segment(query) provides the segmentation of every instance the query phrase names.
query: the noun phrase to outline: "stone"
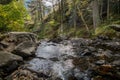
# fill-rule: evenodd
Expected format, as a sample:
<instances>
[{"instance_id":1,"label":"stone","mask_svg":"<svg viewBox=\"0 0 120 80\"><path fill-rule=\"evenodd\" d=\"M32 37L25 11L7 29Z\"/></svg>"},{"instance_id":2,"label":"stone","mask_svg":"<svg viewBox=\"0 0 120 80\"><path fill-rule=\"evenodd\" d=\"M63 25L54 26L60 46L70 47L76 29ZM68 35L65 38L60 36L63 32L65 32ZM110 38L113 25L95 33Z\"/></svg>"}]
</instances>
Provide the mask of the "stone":
<instances>
[{"instance_id":1,"label":"stone","mask_svg":"<svg viewBox=\"0 0 120 80\"><path fill-rule=\"evenodd\" d=\"M105 64L105 60L98 60L100 61L96 61L95 64L97 65L101 65Z\"/></svg>"},{"instance_id":2,"label":"stone","mask_svg":"<svg viewBox=\"0 0 120 80\"><path fill-rule=\"evenodd\" d=\"M5 34L1 37L0 38L0 43L3 47L2 51L3 50L5 50L9 52L13 51L15 48L15 46L17 46L23 42L25 41L28 42L32 42L37 43L38 42L37 39L37 35L33 33L27 32L10 32Z\"/></svg>"},{"instance_id":3,"label":"stone","mask_svg":"<svg viewBox=\"0 0 120 80\"><path fill-rule=\"evenodd\" d=\"M37 44L33 42L29 41L25 42L27 41L23 42L17 46L15 48L12 52L17 55L24 57L28 57L34 55L35 53L36 48Z\"/></svg>"},{"instance_id":4,"label":"stone","mask_svg":"<svg viewBox=\"0 0 120 80\"><path fill-rule=\"evenodd\" d=\"M109 27L116 31L120 32L120 25L110 25Z\"/></svg>"},{"instance_id":5,"label":"stone","mask_svg":"<svg viewBox=\"0 0 120 80\"><path fill-rule=\"evenodd\" d=\"M114 55L112 55L112 51L108 50L104 51L103 53L106 57L110 58Z\"/></svg>"},{"instance_id":6,"label":"stone","mask_svg":"<svg viewBox=\"0 0 120 80\"><path fill-rule=\"evenodd\" d=\"M34 73L33 73L28 70L18 69L20 70L17 70L10 75L11 76L6 77L6 80L25 80L23 79L30 80L39 80L38 77L39 76L35 76L38 74Z\"/></svg>"},{"instance_id":7,"label":"stone","mask_svg":"<svg viewBox=\"0 0 120 80\"><path fill-rule=\"evenodd\" d=\"M14 61L22 61L23 60L22 57L18 56L8 52L0 51L0 67L5 66L10 64Z\"/></svg>"},{"instance_id":8,"label":"stone","mask_svg":"<svg viewBox=\"0 0 120 80\"><path fill-rule=\"evenodd\" d=\"M10 32L6 35L8 36L10 41L14 41L19 44L20 43L24 41L29 41L36 42L37 41L36 38L37 37L34 33L26 32Z\"/></svg>"},{"instance_id":9,"label":"stone","mask_svg":"<svg viewBox=\"0 0 120 80\"><path fill-rule=\"evenodd\" d=\"M23 61L22 57L18 56L19 55L15 55L13 54L8 52L0 51L0 78L4 78L2 77L6 76L19 67L19 66Z\"/></svg>"},{"instance_id":10,"label":"stone","mask_svg":"<svg viewBox=\"0 0 120 80\"><path fill-rule=\"evenodd\" d=\"M104 40L112 40L107 36L105 36L101 35L97 37L97 39Z\"/></svg>"},{"instance_id":11,"label":"stone","mask_svg":"<svg viewBox=\"0 0 120 80\"><path fill-rule=\"evenodd\" d=\"M82 52L81 56L89 56L93 53L87 49L85 49L83 53Z\"/></svg>"},{"instance_id":12,"label":"stone","mask_svg":"<svg viewBox=\"0 0 120 80\"><path fill-rule=\"evenodd\" d=\"M112 64L116 66L120 66L120 60L115 60L117 61L113 61Z\"/></svg>"},{"instance_id":13,"label":"stone","mask_svg":"<svg viewBox=\"0 0 120 80\"><path fill-rule=\"evenodd\" d=\"M91 52L95 52L96 51L95 47L93 47L89 46L88 48Z\"/></svg>"}]
</instances>

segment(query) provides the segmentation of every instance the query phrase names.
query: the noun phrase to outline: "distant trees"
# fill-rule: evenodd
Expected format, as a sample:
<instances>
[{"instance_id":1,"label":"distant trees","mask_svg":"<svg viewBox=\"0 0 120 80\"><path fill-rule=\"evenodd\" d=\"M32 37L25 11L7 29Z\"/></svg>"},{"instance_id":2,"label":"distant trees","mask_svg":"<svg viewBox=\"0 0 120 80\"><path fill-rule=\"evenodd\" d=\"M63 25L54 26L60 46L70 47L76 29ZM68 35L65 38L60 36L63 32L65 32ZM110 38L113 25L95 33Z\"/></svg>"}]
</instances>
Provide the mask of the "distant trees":
<instances>
[{"instance_id":1,"label":"distant trees","mask_svg":"<svg viewBox=\"0 0 120 80\"><path fill-rule=\"evenodd\" d=\"M28 7L30 8L31 12L30 12L32 16L37 16L33 18L35 26L36 24L38 26L35 27L40 27L39 28L35 28L40 31L44 31L45 30L42 30L46 28L49 34L48 28L49 29L49 26L51 26L50 29L52 29L53 33L56 32L54 33L58 32L59 34L63 34L68 33L65 31L73 30L70 32L77 34L76 31L81 28L84 28L87 34L91 34L91 30L92 31L94 32L96 29L98 27L103 23L107 21L107 23L109 22L115 17L114 14L119 14L120 10L120 1L118 0L36 0L32 0L32 1ZM51 2L52 6L50 10L51 10L48 15L49 16L44 15L44 13L48 7L45 5L44 1L46 1ZM41 24L45 23L43 24L45 25L41 25ZM118 18L117 16L116 18ZM45 33L47 33L46 31Z\"/></svg>"},{"instance_id":2,"label":"distant trees","mask_svg":"<svg viewBox=\"0 0 120 80\"><path fill-rule=\"evenodd\" d=\"M33 20L31 20L33 24L33 26L32 24L30 28L34 30L32 31L39 31L43 29L44 25L43 19L45 18L46 14L47 12L48 14L49 8L46 7L44 1L46 0L32 0L28 2L27 3L29 13L30 11L31 19ZM29 24L29 23L28 22L28 24Z\"/></svg>"}]
</instances>

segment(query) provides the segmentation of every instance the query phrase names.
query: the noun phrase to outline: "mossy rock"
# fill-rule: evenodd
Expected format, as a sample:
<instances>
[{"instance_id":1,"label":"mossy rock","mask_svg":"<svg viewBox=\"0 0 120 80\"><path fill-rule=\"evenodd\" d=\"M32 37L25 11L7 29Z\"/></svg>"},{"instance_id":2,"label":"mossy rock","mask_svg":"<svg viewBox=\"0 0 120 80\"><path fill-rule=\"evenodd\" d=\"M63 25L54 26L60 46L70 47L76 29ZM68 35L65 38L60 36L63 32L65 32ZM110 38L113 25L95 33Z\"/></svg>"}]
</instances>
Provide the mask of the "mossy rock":
<instances>
[{"instance_id":1,"label":"mossy rock","mask_svg":"<svg viewBox=\"0 0 120 80\"><path fill-rule=\"evenodd\" d=\"M104 36L115 37L117 32L109 27L110 26L103 26L96 28L95 32L95 36L102 35Z\"/></svg>"}]
</instances>

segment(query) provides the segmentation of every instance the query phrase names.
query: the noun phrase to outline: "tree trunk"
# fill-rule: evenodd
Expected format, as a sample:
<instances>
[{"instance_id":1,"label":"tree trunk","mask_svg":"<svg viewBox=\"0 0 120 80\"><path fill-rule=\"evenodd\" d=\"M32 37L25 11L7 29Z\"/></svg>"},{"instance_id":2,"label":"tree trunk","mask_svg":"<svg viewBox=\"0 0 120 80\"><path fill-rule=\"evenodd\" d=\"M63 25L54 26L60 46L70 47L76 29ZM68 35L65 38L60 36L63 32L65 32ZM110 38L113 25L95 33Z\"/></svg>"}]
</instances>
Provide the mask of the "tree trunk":
<instances>
[{"instance_id":1,"label":"tree trunk","mask_svg":"<svg viewBox=\"0 0 120 80\"><path fill-rule=\"evenodd\" d=\"M53 15L53 19L55 19L55 7L54 0L52 0L52 5Z\"/></svg>"},{"instance_id":2,"label":"tree trunk","mask_svg":"<svg viewBox=\"0 0 120 80\"><path fill-rule=\"evenodd\" d=\"M60 3L61 7L60 5L60 9L61 15L60 14L61 20L61 27L60 32L61 30L61 35L62 37L63 29L63 18L64 12L63 14L64 5L63 4L64 0L61 0Z\"/></svg>"},{"instance_id":3,"label":"tree trunk","mask_svg":"<svg viewBox=\"0 0 120 80\"><path fill-rule=\"evenodd\" d=\"M77 37L76 34L76 24L77 26L76 19L77 14L76 5L76 0L73 0L73 25L75 30L74 35L76 37Z\"/></svg>"},{"instance_id":4,"label":"tree trunk","mask_svg":"<svg viewBox=\"0 0 120 80\"><path fill-rule=\"evenodd\" d=\"M110 1L108 0L107 3L107 20L109 20L109 11L110 7L109 9L110 5Z\"/></svg>"},{"instance_id":5,"label":"tree trunk","mask_svg":"<svg viewBox=\"0 0 120 80\"><path fill-rule=\"evenodd\" d=\"M95 30L97 26L98 27L100 23L100 19L99 10L98 0L94 0L92 3L92 7L93 11L92 9L93 13L93 24Z\"/></svg>"},{"instance_id":6,"label":"tree trunk","mask_svg":"<svg viewBox=\"0 0 120 80\"><path fill-rule=\"evenodd\" d=\"M81 10L80 11L79 7L77 7L80 15L81 19L83 22L87 31L88 31L88 32L90 36L90 31L86 22L83 16L83 14Z\"/></svg>"}]
</instances>

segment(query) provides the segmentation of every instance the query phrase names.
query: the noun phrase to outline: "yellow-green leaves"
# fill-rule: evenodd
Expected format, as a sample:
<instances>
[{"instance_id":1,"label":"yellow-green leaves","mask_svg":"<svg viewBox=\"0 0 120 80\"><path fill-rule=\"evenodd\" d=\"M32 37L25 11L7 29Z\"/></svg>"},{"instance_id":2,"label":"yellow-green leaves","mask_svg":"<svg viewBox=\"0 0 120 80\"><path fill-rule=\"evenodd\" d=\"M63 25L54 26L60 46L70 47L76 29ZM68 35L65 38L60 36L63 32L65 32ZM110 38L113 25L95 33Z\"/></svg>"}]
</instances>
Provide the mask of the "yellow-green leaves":
<instances>
[{"instance_id":1,"label":"yellow-green leaves","mask_svg":"<svg viewBox=\"0 0 120 80\"><path fill-rule=\"evenodd\" d=\"M26 10L24 6L23 0L18 0L20 1L13 0L12 2L6 5L0 5L0 32L9 31L19 31L24 30L24 20L27 16L26 17L27 13Z\"/></svg>"}]
</instances>

